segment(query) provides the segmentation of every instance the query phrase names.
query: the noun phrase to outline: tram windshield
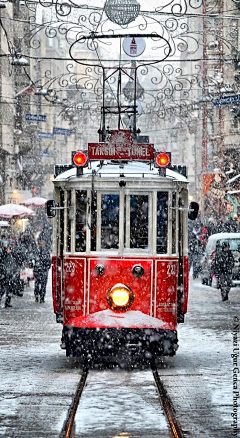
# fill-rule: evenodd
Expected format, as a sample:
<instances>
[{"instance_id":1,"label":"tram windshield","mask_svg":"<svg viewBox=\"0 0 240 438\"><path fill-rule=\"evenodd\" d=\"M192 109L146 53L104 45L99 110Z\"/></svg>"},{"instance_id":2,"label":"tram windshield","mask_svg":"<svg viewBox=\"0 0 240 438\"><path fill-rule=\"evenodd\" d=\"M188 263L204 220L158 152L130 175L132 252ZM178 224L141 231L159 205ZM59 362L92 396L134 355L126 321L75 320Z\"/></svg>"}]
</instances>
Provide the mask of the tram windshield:
<instances>
[{"instance_id":1,"label":"tram windshield","mask_svg":"<svg viewBox=\"0 0 240 438\"><path fill-rule=\"evenodd\" d=\"M86 238L87 216L87 191L78 191L77 189L76 194L76 230L75 251L78 252L85 252L86 250Z\"/></svg>"},{"instance_id":2,"label":"tram windshield","mask_svg":"<svg viewBox=\"0 0 240 438\"><path fill-rule=\"evenodd\" d=\"M152 252L158 254L167 254L169 237L172 243L169 246L170 251L176 253L176 194L172 193L171 198L168 192L130 193L127 194L123 192L117 193L83 190L75 190L71 196L71 191L66 192L66 198L67 203L65 248L67 252L71 252L71 247L76 252L82 252L108 250L117 250L121 252L132 252L135 250L144 252ZM74 207L75 203L75 222L69 213ZM169 211L171 216L170 227L169 226ZM71 235L73 236L75 231L75 240L71 239ZM169 199L171 200L171 205L169 210Z\"/></svg>"},{"instance_id":3,"label":"tram windshield","mask_svg":"<svg viewBox=\"0 0 240 438\"><path fill-rule=\"evenodd\" d=\"M111 194L103 194L101 198L101 248L106 249L117 249L119 246L119 195Z\"/></svg>"},{"instance_id":4,"label":"tram windshield","mask_svg":"<svg viewBox=\"0 0 240 438\"><path fill-rule=\"evenodd\" d=\"M149 223L149 195L130 195L130 197L125 197L125 202L126 204L130 203L130 215L126 214L125 218L127 231L126 234L127 237L129 233L129 239L125 239L125 246L126 248L130 246L131 249L136 249L138 248L143 249L148 247L149 237L148 239ZM127 204L125 211L128 212L128 206ZM129 231L128 228L128 222L129 224Z\"/></svg>"},{"instance_id":5,"label":"tram windshield","mask_svg":"<svg viewBox=\"0 0 240 438\"><path fill-rule=\"evenodd\" d=\"M157 192L157 253L158 253L162 254L167 253L167 247L168 225L168 193Z\"/></svg>"}]
</instances>

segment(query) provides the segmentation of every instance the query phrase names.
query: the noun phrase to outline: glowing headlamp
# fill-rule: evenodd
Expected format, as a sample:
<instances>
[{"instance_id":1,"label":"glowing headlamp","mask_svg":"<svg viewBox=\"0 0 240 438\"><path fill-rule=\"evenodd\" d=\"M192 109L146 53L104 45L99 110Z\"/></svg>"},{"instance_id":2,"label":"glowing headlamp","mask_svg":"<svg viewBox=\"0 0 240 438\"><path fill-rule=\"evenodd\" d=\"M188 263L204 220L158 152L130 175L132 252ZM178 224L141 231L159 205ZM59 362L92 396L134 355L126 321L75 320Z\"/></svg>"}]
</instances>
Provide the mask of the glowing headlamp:
<instances>
[{"instance_id":1,"label":"glowing headlamp","mask_svg":"<svg viewBox=\"0 0 240 438\"><path fill-rule=\"evenodd\" d=\"M106 298L107 298L108 305L114 310L117 311L123 311L129 309L129 308L132 304L134 300L134 295L131 289L127 286L123 284L119 283L118 283L108 290Z\"/></svg>"}]
</instances>

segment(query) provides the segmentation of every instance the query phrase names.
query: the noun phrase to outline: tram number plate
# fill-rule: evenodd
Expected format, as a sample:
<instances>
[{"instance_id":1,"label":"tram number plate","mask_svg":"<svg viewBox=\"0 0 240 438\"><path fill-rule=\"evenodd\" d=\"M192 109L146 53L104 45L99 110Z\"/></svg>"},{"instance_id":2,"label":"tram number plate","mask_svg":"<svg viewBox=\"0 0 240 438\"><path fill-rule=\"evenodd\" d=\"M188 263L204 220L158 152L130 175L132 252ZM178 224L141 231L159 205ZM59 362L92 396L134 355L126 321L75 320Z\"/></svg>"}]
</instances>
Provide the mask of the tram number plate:
<instances>
[{"instance_id":1,"label":"tram number plate","mask_svg":"<svg viewBox=\"0 0 240 438\"><path fill-rule=\"evenodd\" d=\"M168 278L170 276L176 276L176 265L175 263L173 264L167 264L167 274Z\"/></svg>"}]
</instances>

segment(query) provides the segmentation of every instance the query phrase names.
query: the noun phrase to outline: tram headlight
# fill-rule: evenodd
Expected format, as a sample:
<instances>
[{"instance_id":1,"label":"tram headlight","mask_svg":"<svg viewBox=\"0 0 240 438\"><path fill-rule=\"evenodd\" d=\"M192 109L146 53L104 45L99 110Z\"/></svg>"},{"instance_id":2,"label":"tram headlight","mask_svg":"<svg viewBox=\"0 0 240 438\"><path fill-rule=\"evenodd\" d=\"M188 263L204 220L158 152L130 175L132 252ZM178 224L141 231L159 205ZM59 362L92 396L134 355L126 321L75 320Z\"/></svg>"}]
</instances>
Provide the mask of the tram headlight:
<instances>
[{"instance_id":1,"label":"tram headlight","mask_svg":"<svg viewBox=\"0 0 240 438\"><path fill-rule=\"evenodd\" d=\"M108 305L114 310L117 311L123 311L129 309L132 304L134 300L134 295L132 290L127 286L123 284L119 283L118 283L108 290L106 298L107 298Z\"/></svg>"}]
</instances>

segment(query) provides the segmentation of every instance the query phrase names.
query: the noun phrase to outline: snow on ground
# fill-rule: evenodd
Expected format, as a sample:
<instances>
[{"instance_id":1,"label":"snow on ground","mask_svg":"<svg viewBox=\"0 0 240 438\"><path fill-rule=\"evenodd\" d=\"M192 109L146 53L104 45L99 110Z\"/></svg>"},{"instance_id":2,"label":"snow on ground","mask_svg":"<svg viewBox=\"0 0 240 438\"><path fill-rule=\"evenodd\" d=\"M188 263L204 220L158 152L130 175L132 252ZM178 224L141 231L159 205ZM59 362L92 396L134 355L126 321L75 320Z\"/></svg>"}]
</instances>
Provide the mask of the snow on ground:
<instances>
[{"instance_id":1,"label":"snow on ground","mask_svg":"<svg viewBox=\"0 0 240 438\"><path fill-rule=\"evenodd\" d=\"M12 298L13 308L0 310L0 411L0 435L9 438L15 438L22 437L26 438L59 437L59 419L62 418L61 428L79 378L79 370L66 361L65 354L59 347L61 331L61 327L55 323L55 319L53 315L49 287L46 303L41 305L34 302L32 286L30 290L26 290L22 298Z\"/></svg>"},{"instance_id":2,"label":"snow on ground","mask_svg":"<svg viewBox=\"0 0 240 438\"><path fill-rule=\"evenodd\" d=\"M61 325L56 324L52 309L49 283L47 299L45 304L34 303L33 290L26 290L22 298L13 298L13 308L0 310L0 436L10 438L15 437L33 438L58 437L64 421L81 372L77 361L65 359L65 352L60 350ZM179 350L174 358L164 358L159 361L159 372L172 398L178 418L188 438L208 437L213 438L229 438L233 436L232 418L233 402L233 360L231 356L233 348L233 330L234 318L240 317L240 289L232 288L229 302L221 302L219 290L200 285L199 279L191 282L189 309L185 324L179 326ZM117 437L142 438L169 436L165 421L161 415L161 409L157 402L157 394L150 370L118 370L91 370L88 386L83 394L78 418L76 437L93 438L113 438Z\"/></svg>"},{"instance_id":3,"label":"snow on ground","mask_svg":"<svg viewBox=\"0 0 240 438\"><path fill-rule=\"evenodd\" d=\"M185 324L179 326L179 342L180 346L176 358L166 358L159 365L159 369L170 394L178 407L179 419L184 427L192 437L231 438L235 429L231 426L233 407L233 360L231 356L233 351L233 339L232 332L236 317L240 319L240 288L232 288L230 293L228 302L222 302L219 290L206 286L201 285L199 280L192 280L190 289L189 310L185 320ZM240 412L238 412L238 422L240 418Z\"/></svg>"},{"instance_id":4,"label":"snow on ground","mask_svg":"<svg viewBox=\"0 0 240 438\"><path fill-rule=\"evenodd\" d=\"M87 387L83 394L76 420L76 438L83 437L120 437L125 433L124 437L144 437L153 438L169 437L169 429L164 415L159 403L158 395L155 388L154 379L151 371L131 372L115 370L116 371L91 371L90 374Z\"/></svg>"}]
</instances>

